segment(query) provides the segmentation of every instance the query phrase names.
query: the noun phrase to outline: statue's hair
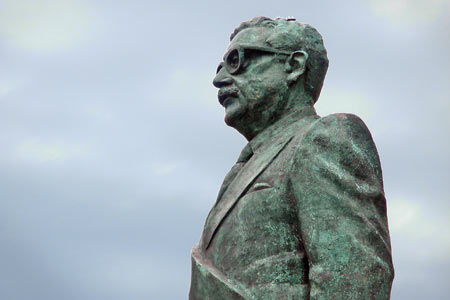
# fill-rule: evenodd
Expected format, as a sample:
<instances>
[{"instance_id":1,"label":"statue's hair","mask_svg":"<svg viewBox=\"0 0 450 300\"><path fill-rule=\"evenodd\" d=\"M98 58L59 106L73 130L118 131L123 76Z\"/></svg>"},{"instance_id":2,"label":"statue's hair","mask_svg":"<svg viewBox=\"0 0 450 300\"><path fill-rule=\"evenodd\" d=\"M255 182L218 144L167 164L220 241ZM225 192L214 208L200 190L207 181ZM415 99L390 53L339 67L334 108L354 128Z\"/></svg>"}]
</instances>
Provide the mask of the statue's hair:
<instances>
[{"instance_id":1,"label":"statue's hair","mask_svg":"<svg viewBox=\"0 0 450 300\"><path fill-rule=\"evenodd\" d=\"M240 31L253 27L266 28L271 31L266 40L267 46L280 50L295 51L305 51L308 55L308 59L306 64L305 81L305 91L311 95L314 102L318 100L329 64L326 50L324 46L322 37L318 31L310 25L301 23L292 18L283 19L279 18L273 19L266 17L256 17L249 21L241 23L230 36L230 42Z\"/></svg>"}]
</instances>

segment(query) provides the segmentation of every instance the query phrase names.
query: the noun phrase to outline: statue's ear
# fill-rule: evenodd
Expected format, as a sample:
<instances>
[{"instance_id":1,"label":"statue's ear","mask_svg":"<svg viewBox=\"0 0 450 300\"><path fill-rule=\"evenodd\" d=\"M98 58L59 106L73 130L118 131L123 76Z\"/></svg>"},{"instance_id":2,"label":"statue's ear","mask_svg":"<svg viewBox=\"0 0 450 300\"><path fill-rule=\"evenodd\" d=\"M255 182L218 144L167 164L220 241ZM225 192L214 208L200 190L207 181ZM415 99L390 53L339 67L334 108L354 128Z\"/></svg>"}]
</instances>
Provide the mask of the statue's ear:
<instances>
[{"instance_id":1,"label":"statue's ear","mask_svg":"<svg viewBox=\"0 0 450 300\"><path fill-rule=\"evenodd\" d=\"M298 78L305 72L306 68L306 62L308 58L308 54L306 52L302 51L294 51L296 52L292 52L286 61L285 65L285 69L289 74L287 78L288 85L290 85L297 81Z\"/></svg>"}]
</instances>

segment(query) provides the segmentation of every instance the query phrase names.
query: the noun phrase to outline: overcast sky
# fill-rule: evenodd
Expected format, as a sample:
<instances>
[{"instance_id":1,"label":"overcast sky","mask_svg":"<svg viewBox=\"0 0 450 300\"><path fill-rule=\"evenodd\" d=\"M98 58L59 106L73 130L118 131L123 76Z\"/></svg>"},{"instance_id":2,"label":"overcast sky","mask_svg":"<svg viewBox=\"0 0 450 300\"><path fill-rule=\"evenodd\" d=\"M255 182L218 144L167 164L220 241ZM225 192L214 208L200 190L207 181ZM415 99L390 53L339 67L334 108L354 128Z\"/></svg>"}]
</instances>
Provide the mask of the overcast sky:
<instances>
[{"instance_id":1,"label":"overcast sky","mask_svg":"<svg viewBox=\"0 0 450 300\"><path fill-rule=\"evenodd\" d=\"M448 173L450 169L450 40L450 6L446 0L254 1L159 1L0 0L0 300L168 300L187 299L190 277L190 250L199 240L207 214L214 202L223 177L233 164L246 140L223 123L223 109L218 103L212 79L229 41L230 34L239 23L257 16L282 17L292 16L317 28L323 36L330 60L330 66L321 97L316 106L318 113L349 112L359 115L367 124L377 145L383 169L396 274L392 295L393 300L450 299L450 182Z\"/></svg>"}]
</instances>

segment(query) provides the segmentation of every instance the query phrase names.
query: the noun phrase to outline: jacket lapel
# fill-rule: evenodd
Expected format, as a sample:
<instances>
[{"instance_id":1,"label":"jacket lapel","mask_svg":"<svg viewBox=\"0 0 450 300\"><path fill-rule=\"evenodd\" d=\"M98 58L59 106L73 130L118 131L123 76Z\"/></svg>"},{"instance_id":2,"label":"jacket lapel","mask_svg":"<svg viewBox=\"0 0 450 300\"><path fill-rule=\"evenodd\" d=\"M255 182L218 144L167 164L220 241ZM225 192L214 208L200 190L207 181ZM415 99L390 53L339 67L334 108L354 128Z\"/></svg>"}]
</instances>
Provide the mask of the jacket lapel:
<instances>
[{"instance_id":1,"label":"jacket lapel","mask_svg":"<svg viewBox=\"0 0 450 300\"><path fill-rule=\"evenodd\" d=\"M292 139L293 135L289 135L279 139L278 142L270 144L261 150L260 153L254 155L240 171L230 184L223 194L222 199L219 198L208 217L203 234L203 245L206 250L208 248L214 235L222 221L228 213L235 205L247 189L247 188L262 171L270 164L289 142Z\"/></svg>"}]
</instances>

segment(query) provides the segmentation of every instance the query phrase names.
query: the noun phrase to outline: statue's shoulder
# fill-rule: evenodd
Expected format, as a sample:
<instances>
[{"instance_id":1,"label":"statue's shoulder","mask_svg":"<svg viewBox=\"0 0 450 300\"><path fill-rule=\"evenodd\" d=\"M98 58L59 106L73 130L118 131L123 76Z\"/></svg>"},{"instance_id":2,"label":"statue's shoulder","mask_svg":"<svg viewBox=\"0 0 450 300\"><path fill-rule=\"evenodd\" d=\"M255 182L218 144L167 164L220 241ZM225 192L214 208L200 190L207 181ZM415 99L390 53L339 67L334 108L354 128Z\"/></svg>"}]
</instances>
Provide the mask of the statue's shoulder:
<instances>
[{"instance_id":1,"label":"statue's shoulder","mask_svg":"<svg viewBox=\"0 0 450 300\"><path fill-rule=\"evenodd\" d=\"M357 115L346 113L337 113L322 117L317 117L306 126L300 129L296 139L294 139L293 143L295 162L303 161L312 157L322 156L327 160L335 159L337 161L350 160L357 156L363 155L368 158L370 162L378 168L379 164L378 153L370 132L364 122Z\"/></svg>"},{"instance_id":2,"label":"statue's shoulder","mask_svg":"<svg viewBox=\"0 0 450 300\"><path fill-rule=\"evenodd\" d=\"M349 174L353 174L358 178L365 178L370 175L376 178L373 182L382 183L382 175L380 162L376 146L368 129L362 120L357 116L353 114L343 113L336 113L315 120L301 141L297 145L294 162L292 166L292 171L295 175L301 170L309 169L311 173L320 170L327 169L331 172L338 170L345 170Z\"/></svg>"},{"instance_id":3,"label":"statue's shoulder","mask_svg":"<svg viewBox=\"0 0 450 300\"><path fill-rule=\"evenodd\" d=\"M373 140L369 130L363 120L356 115L348 113L336 113L318 118L310 127L305 137L315 140L323 138L326 138L327 140L342 141L357 139L368 139Z\"/></svg>"}]
</instances>

